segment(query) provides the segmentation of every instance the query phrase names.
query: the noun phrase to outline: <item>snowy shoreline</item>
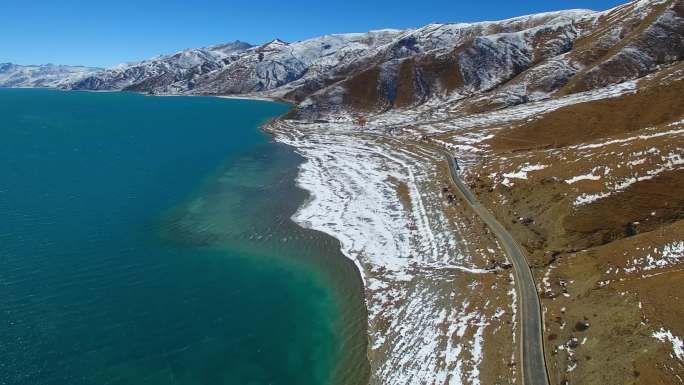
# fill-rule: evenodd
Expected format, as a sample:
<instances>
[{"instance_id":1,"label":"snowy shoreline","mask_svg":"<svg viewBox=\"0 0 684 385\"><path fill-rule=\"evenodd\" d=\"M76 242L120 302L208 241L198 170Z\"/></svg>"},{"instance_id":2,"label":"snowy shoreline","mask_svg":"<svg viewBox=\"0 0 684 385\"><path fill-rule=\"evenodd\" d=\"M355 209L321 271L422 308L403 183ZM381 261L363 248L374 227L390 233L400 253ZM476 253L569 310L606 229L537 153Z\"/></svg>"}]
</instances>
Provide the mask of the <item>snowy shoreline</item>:
<instances>
[{"instance_id":1,"label":"snowy shoreline","mask_svg":"<svg viewBox=\"0 0 684 385\"><path fill-rule=\"evenodd\" d=\"M443 160L442 154L418 147L409 150L387 138L361 134L348 122L314 124L291 121L275 120L264 128L273 135L276 141L290 146L306 160L299 167L296 184L309 193L309 197L291 217L294 222L305 228L321 231L339 240L342 253L356 265L364 285L364 299L368 315L368 358L371 365L371 384L407 384L427 381L478 384L483 356L484 332L500 321L487 314L512 314L514 310L479 302L477 295L473 298L472 281L486 273L469 252L469 241L458 237L459 231L445 214L439 189L425 188L436 180L438 166Z\"/></svg>"},{"instance_id":2,"label":"snowy shoreline","mask_svg":"<svg viewBox=\"0 0 684 385\"><path fill-rule=\"evenodd\" d=\"M209 96L224 99L247 100L265 101L277 103L283 103L283 101L276 98L272 98L260 96L256 96L242 95L238 96L228 95L206 95ZM202 95L196 95L199 96L204 96Z\"/></svg>"}]
</instances>

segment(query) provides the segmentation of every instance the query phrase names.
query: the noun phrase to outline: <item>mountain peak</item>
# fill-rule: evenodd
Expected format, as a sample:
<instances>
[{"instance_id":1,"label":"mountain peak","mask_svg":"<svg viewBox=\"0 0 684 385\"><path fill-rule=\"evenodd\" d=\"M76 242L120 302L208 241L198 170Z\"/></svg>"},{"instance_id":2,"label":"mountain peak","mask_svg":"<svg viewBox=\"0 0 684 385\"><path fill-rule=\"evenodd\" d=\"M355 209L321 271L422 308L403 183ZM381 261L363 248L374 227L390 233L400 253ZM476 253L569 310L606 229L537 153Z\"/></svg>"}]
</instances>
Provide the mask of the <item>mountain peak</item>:
<instances>
[{"instance_id":1,"label":"mountain peak","mask_svg":"<svg viewBox=\"0 0 684 385\"><path fill-rule=\"evenodd\" d=\"M276 38L271 41L268 43L264 45L266 46L277 45L281 46L285 45L289 45L290 44L278 38Z\"/></svg>"}]
</instances>

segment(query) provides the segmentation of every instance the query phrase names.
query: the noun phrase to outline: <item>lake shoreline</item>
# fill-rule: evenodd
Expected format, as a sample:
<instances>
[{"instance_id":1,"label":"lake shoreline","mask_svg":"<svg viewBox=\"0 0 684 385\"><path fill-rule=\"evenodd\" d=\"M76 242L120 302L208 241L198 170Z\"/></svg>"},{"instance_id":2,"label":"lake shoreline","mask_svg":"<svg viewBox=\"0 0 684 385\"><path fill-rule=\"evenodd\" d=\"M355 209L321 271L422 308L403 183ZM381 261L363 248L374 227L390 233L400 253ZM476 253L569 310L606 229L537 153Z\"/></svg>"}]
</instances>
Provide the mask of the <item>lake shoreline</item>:
<instances>
[{"instance_id":1,"label":"lake shoreline","mask_svg":"<svg viewBox=\"0 0 684 385\"><path fill-rule=\"evenodd\" d=\"M339 116L333 119L310 122L287 119L274 119L264 127L279 141L290 145L307 160L300 167L296 182L312 196L291 218L301 226L324 232L339 240L342 253L353 262L362 278L364 286L364 299L368 316L368 348L366 354L372 369L369 384L446 383L451 380L476 379L490 367L483 363L484 353L508 363L514 350L496 349L493 340L510 342L515 337L514 330L498 331L506 322L513 322L516 310L510 277L506 274L493 277L484 267L493 258L506 260L495 239L470 224L477 221L468 210L458 213L444 205L443 185L449 181L442 153L432 148L389 134L375 127L360 129L351 116ZM510 377L515 379L515 366L504 366ZM473 284L481 288L475 292Z\"/></svg>"},{"instance_id":2,"label":"lake shoreline","mask_svg":"<svg viewBox=\"0 0 684 385\"><path fill-rule=\"evenodd\" d=\"M319 233L334 240L338 244L337 248L343 263L351 263L355 274L354 278L359 280L359 288L358 299L363 309L363 334L365 339L363 360L365 364L360 364L357 357L352 357L345 354L341 360L342 364L337 367L330 385L369 385L371 372L367 366L371 364L368 353L368 309L365 296L366 284L363 268L357 259L351 258L345 254L340 239L334 234L309 225L305 221L297 220L298 214L306 210L317 198L315 191L300 183L301 168L310 160L302 154L299 147L284 139L281 133L273 129L274 125L278 123L286 113L278 117L273 118L261 125L260 129L272 139L276 144L284 146L301 158L297 166L297 172L293 182L297 188L306 194L305 198L299 202L296 211L290 215L290 219L295 225L308 232ZM250 97L223 97L218 98L268 101L287 104L296 109L293 104L276 100L261 98L254 99ZM340 329L347 329L350 325L342 324ZM349 353L357 353L353 346ZM359 384L359 377L364 378Z\"/></svg>"}]
</instances>

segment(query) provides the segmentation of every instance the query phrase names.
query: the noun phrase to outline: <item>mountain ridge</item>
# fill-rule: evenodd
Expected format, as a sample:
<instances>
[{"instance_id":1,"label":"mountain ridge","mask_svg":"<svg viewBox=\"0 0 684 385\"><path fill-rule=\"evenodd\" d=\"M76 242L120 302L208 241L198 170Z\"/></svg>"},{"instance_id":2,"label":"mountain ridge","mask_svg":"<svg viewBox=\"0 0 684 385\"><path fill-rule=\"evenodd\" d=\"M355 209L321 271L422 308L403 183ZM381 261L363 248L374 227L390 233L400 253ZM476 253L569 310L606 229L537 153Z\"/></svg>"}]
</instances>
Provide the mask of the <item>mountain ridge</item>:
<instances>
[{"instance_id":1,"label":"mountain ridge","mask_svg":"<svg viewBox=\"0 0 684 385\"><path fill-rule=\"evenodd\" d=\"M98 72L103 71L103 69L94 67L62 65L48 63L40 65L20 65L8 62L6 63L0 63L0 87L42 87L55 88L68 87L72 82Z\"/></svg>"},{"instance_id":2,"label":"mountain ridge","mask_svg":"<svg viewBox=\"0 0 684 385\"><path fill-rule=\"evenodd\" d=\"M78 76L47 84L64 89L108 91L124 90L156 94L224 95L248 95L285 100L299 105L302 116L316 115L320 109L350 109L368 112L419 105L431 100L450 102L471 98L467 103L456 103L465 111L479 111L591 89L641 77L655 70L656 66L681 60L683 48L684 13L681 3L671 0L638 0L604 11L594 11L581 9L550 12L521 16L499 21L485 21L470 23L432 23L422 27L402 30L384 29L360 33L332 34L289 43L279 39L257 46L238 41L201 48L193 48Z\"/></svg>"}]
</instances>

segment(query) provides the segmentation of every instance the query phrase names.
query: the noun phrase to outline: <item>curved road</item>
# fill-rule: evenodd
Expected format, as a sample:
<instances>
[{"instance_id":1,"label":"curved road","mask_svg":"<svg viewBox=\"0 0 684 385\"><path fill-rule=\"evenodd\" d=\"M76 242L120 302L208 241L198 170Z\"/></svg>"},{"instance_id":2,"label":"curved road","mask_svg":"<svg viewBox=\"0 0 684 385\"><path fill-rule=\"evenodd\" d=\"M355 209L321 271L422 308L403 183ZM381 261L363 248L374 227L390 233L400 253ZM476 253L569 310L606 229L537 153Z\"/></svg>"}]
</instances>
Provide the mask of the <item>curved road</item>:
<instances>
[{"instance_id":1,"label":"curved road","mask_svg":"<svg viewBox=\"0 0 684 385\"><path fill-rule=\"evenodd\" d=\"M449 167L451 178L462 196L468 204L489 227L501 243L514 267L519 307L518 312L520 335L520 353L522 365L520 366L524 385L548 385L549 383L544 354L541 308L533 276L526 259L520 247L511 235L484 206L479 203L474 195L457 174L457 166L452 156L445 154Z\"/></svg>"}]
</instances>

